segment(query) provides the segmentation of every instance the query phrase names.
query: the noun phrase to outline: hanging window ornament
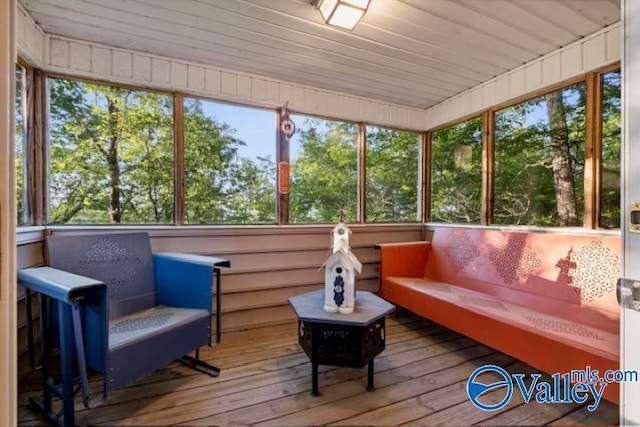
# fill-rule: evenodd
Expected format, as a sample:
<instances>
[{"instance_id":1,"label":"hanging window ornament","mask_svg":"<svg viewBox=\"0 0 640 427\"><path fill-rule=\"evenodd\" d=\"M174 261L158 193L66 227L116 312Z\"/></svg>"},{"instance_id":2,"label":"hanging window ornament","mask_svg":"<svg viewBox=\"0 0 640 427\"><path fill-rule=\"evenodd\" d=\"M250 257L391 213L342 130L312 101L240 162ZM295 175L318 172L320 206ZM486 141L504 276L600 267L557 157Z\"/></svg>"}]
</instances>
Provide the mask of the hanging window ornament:
<instances>
[{"instance_id":1,"label":"hanging window ornament","mask_svg":"<svg viewBox=\"0 0 640 427\"><path fill-rule=\"evenodd\" d=\"M295 130L295 126L294 122L290 119L289 119L287 114L286 119L284 119L281 123L281 130L285 136L289 138L290 137L294 134Z\"/></svg>"},{"instance_id":2,"label":"hanging window ornament","mask_svg":"<svg viewBox=\"0 0 640 427\"><path fill-rule=\"evenodd\" d=\"M289 139L295 132L295 126L294 122L290 119L288 111L287 111L286 107L282 109L281 132Z\"/></svg>"}]
</instances>

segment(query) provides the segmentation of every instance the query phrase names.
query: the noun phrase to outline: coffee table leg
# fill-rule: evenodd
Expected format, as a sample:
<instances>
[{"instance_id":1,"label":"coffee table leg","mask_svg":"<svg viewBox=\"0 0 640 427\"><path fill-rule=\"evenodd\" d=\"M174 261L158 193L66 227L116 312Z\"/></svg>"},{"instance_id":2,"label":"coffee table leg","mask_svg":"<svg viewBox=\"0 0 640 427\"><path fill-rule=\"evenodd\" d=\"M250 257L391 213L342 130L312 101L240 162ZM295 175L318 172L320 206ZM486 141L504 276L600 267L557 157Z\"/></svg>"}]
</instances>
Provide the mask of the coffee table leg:
<instances>
[{"instance_id":1,"label":"coffee table leg","mask_svg":"<svg viewBox=\"0 0 640 427\"><path fill-rule=\"evenodd\" d=\"M368 364L368 372L367 387L367 391L372 391L375 389L374 382L374 360L372 359Z\"/></svg>"},{"instance_id":2,"label":"coffee table leg","mask_svg":"<svg viewBox=\"0 0 640 427\"><path fill-rule=\"evenodd\" d=\"M318 364L314 362L312 362L312 396L317 396L319 395L318 384Z\"/></svg>"}]
</instances>

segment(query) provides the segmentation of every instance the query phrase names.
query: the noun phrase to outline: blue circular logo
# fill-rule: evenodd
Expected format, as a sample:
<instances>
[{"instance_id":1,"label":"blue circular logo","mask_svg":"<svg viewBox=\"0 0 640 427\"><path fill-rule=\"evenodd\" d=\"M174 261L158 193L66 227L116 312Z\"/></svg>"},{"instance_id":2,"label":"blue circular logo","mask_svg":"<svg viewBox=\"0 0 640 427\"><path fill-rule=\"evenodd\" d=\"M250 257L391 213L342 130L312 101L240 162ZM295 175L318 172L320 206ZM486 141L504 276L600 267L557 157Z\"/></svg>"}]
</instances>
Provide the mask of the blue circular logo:
<instances>
[{"instance_id":1,"label":"blue circular logo","mask_svg":"<svg viewBox=\"0 0 640 427\"><path fill-rule=\"evenodd\" d=\"M467 384L467 393L472 403L478 408L487 411L497 410L505 406L511 399L513 391L513 385L509 374L501 367L494 365L484 365L473 372L469 378ZM506 386L506 392L503 398L498 403L492 404L480 402L480 398L487 393ZM503 379L487 384L478 381L477 378L484 373L495 373L501 376Z\"/></svg>"}]
</instances>

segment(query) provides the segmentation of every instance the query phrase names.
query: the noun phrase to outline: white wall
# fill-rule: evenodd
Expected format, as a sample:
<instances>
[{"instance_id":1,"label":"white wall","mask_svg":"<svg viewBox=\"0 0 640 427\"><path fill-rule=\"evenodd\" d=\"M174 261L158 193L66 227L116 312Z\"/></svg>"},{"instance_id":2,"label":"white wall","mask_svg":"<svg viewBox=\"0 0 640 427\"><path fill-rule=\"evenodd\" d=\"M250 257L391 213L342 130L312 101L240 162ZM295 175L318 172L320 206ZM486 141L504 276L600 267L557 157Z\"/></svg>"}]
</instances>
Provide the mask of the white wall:
<instances>
[{"instance_id":1,"label":"white wall","mask_svg":"<svg viewBox=\"0 0 640 427\"><path fill-rule=\"evenodd\" d=\"M617 23L565 47L543 56L451 98L426 110L425 128L432 128L484 110L491 107L549 86L616 62L621 59L621 24Z\"/></svg>"},{"instance_id":2,"label":"white wall","mask_svg":"<svg viewBox=\"0 0 640 427\"><path fill-rule=\"evenodd\" d=\"M45 33L27 12L22 5L18 4L16 16L17 26L17 31L16 35L18 47L18 55L31 64L36 67L41 67L44 63L45 41Z\"/></svg>"},{"instance_id":3,"label":"white wall","mask_svg":"<svg viewBox=\"0 0 640 427\"><path fill-rule=\"evenodd\" d=\"M288 102L290 110L303 113L410 129L420 129L424 121L424 110L396 105L383 102L295 84L260 76L237 72L201 64L60 37L46 35L43 69L56 73L66 74L149 88L181 92L250 105L277 108Z\"/></svg>"}]
</instances>

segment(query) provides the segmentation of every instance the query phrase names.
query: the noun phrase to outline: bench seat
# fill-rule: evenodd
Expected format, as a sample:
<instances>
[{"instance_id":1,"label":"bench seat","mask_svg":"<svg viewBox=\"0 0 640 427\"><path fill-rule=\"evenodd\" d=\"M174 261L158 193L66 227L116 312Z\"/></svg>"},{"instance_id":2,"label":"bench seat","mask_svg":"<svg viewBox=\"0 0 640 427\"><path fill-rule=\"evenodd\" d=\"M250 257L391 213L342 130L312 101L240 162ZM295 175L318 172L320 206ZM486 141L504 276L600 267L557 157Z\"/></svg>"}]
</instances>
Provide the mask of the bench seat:
<instances>
[{"instance_id":1,"label":"bench seat","mask_svg":"<svg viewBox=\"0 0 640 427\"><path fill-rule=\"evenodd\" d=\"M614 235L602 236L574 235L448 227L436 230L430 242L413 242L381 245L381 293L384 298L413 312L514 357L544 372L563 373L589 366L600 371L619 369L619 314L615 299L615 282L619 269L619 237ZM604 398L618 402L618 384L608 384Z\"/></svg>"}]
</instances>

